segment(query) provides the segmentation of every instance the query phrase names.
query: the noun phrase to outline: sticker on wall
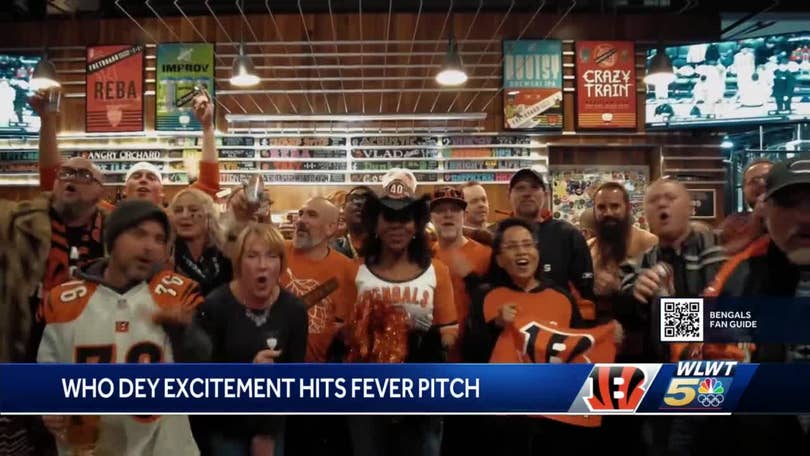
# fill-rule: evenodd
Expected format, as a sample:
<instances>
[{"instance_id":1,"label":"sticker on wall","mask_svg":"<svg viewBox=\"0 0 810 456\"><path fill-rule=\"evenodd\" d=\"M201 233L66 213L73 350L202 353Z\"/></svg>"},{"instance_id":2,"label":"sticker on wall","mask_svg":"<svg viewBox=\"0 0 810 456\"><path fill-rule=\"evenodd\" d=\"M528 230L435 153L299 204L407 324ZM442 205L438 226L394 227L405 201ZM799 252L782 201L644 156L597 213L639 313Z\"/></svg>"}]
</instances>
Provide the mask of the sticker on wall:
<instances>
[{"instance_id":1,"label":"sticker on wall","mask_svg":"<svg viewBox=\"0 0 810 456\"><path fill-rule=\"evenodd\" d=\"M644 229L648 229L643 207L644 197L649 180L649 168L642 166L626 166L621 168L606 166L551 166L552 193L551 198L551 207L554 217L577 224L581 213L585 210L594 208L592 198L599 185L605 182L614 181L622 183L630 195L631 213L635 226Z\"/></svg>"}]
</instances>

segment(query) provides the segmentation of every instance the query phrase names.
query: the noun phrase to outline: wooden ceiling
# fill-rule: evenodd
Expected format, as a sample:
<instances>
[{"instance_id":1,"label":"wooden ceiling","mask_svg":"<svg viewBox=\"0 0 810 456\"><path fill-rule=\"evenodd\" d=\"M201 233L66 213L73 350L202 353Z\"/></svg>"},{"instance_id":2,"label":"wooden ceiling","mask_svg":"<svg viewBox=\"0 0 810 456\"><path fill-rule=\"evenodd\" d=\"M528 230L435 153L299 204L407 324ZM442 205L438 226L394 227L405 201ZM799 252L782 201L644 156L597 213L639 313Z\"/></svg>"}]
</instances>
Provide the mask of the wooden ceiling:
<instances>
[{"instance_id":1,"label":"wooden ceiling","mask_svg":"<svg viewBox=\"0 0 810 456\"><path fill-rule=\"evenodd\" d=\"M402 12L387 6L403 2L386 2L382 11L377 3L363 2L363 11L358 3L332 1L333 11L310 13L302 5L315 9L329 1L301 1L302 8L294 13L285 7L297 2L245 2L246 13L224 14L226 3L233 6L236 2L119 2L117 9L125 17L114 19L76 18L4 24L0 29L1 47L19 52L38 52L46 45L56 64L68 96L67 103L83 104L84 82L84 45L204 41L216 43L216 91L221 123L225 114L361 114L486 113L486 121L423 121L367 122L363 128L438 128L494 131L502 129L501 41L505 39L622 39L638 41L640 49L660 41L671 42L710 40L719 36L719 16L664 10L648 14L576 13L578 2L452 2L420 2L409 2L417 8ZM442 88L433 79L443 62L449 34L455 35L470 80L461 88ZM260 85L244 91L227 83L239 41L244 41L262 79ZM154 91L154 46L147 49L147 91ZM263 124L250 127L304 127L301 123ZM83 130L83 124L77 119L68 119L67 130ZM573 54L566 57L566 74L573 74ZM358 126L331 122L317 126L343 128ZM146 101L148 120L155 99L148 96ZM152 15L143 18L143 7L152 8ZM507 7L500 11L490 11L494 4ZM378 5L369 12L364 9L371 4ZM565 86L573 88L573 80L568 79ZM172 14L160 14L166 11L170 3ZM445 9L437 11L436 4L443 4Z\"/></svg>"}]
</instances>

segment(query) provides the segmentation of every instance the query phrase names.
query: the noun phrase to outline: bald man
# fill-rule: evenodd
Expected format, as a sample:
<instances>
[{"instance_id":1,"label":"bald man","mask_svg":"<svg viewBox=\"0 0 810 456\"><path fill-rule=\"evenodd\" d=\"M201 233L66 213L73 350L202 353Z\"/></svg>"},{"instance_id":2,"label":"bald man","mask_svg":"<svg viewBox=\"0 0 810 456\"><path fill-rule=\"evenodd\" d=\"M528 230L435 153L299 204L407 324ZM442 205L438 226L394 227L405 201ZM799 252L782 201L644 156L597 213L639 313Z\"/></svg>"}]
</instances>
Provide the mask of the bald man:
<instances>
[{"instance_id":1,"label":"bald man","mask_svg":"<svg viewBox=\"0 0 810 456\"><path fill-rule=\"evenodd\" d=\"M669 361L670 355L680 357L680 353L669 353L669 347L655 346L660 339L656 330L657 324L651 319L657 314L651 312L651 307L657 305L656 296L670 296L684 298L700 296L702 292L711 282L727 257L717 235L711 231L695 231L690 221L692 210L689 194L683 184L675 180L661 179L649 186L645 198L645 211L652 233L658 236L658 244L654 246L637 262L629 261L621 265L622 273L621 291L625 295L633 298L642 306L632 303L632 308L642 313L638 317L650 325L651 344L646 344L648 348L664 349L657 354L649 353L652 358L648 362Z\"/></svg>"},{"instance_id":2,"label":"bald man","mask_svg":"<svg viewBox=\"0 0 810 456\"><path fill-rule=\"evenodd\" d=\"M661 334L665 332L660 325L660 302L655 298L668 296L680 298L698 297L712 281L726 259L726 254L716 234L711 231L695 230L690 222L692 211L691 201L685 185L675 180L660 179L648 187L645 197L645 211L652 233L658 236L658 243L645 253L639 261L629 261L622 264L621 294L625 298L614 302L614 311L622 324L642 326L646 331L638 342L642 349L635 362L671 362L696 357L697 346L680 343L661 343ZM698 454L700 442L706 442L704 429L715 429L714 422L704 423L691 417L674 417L670 420L644 420L647 453L654 454L656 449L667 448L673 454Z\"/></svg>"},{"instance_id":3,"label":"bald man","mask_svg":"<svg viewBox=\"0 0 810 456\"><path fill-rule=\"evenodd\" d=\"M105 214L97 206L103 192L100 171L88 159L74 158L63 162L56 171L53 193L43 192L30 200L22 201L0 200L0 297L0 362L34 362L44 326L35 317L38 308L50 289L71 279L73 270L85 263L103 256L104 252L101 236ZM26 442L27 436L18 420L12 419L0 423L0 439L8 441L21 451L36 445L32 454L48 454L49 439L33 438Z\"/></svg>"},{"instance_id":4,"label":"bald man","mask_svg":"<svg viewBox=\"0 0 810 456\"><path fill-rule=\"evenodd\" d=\"M287 253L287 266L280 279L281 286L302 299L308 308L308 334L306 362L326 362L335 359L339 354L330 350L346 319L350 316L356 297L355 281L357 266L353 261L330 247L330 241L338 230L339 208L325 198L316 197L308 200L299 210L299 217ZM349 454L335 449L348 449L349 442L345 422L341 417L295 417L286 424L288 428L285 449L290 454Z\"/></svg>"}]
</instances>

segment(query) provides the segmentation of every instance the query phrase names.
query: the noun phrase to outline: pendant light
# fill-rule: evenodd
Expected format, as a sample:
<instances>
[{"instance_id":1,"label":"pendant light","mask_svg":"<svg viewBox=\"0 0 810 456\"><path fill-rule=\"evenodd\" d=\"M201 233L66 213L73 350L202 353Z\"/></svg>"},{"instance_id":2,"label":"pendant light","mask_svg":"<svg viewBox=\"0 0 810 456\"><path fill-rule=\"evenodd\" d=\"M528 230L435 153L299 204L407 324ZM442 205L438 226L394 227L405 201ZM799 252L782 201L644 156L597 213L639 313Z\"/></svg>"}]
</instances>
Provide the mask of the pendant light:
<instances>
[{"instance_id":1,"label":"pendant light","mask_svg":"<svg viewBox=\"0 0 810 456\"><path fill-rule=\"evenodd\" d=\"M233 63L230 81L231 84L238 87L248 87L257 85L260 81L251 58L245 51L244 32L244 22L240 29L241 41L240 41L238 54ZM241 10L244 10L244 4L243 2ZM244 18L245 22L248 19Z\"/></svg>"},{"instance_id":2,"label":"pendant light","mask_svg":"<svg viewBox=\"0 0 810 456\"><path fill-rule=\"evenodd\" d=\"M650 63L647 69L647 73L644 78L646 84L657 86L660 85L667 85L671 83L675 80L675 75L673 71L673 65L671 60L666 53L664 48L661 45L657 50L655 55L650 59Z\"/></svg>"},{"instance_id":3,"label":"pendant light","mask_svg":"<svg viewBox=\"0 0 810 456\"><path fill-rule=\"evenodd\" d=\"M35 66L30 82L30 87L33 91L46 90L62 86L58 81L55 65L47 58L47 53L43 53L43 57Z\"/></svg>"},{"instance_id":4,"label":"pendant light","mask_svg":"<svg viewBox=\"0 0 810 456\"><path fill-rule=\"evenodd\" d=\"M435 78L438 84L445 86L458 86L463 84L468 80L468 76L464 70L462 61L454 35L453 30L453 19L451 16L450 25L450 29L448 39L448 47L444 63Z\"/></svg>"},{"instance_id":5,"label":"pendant light","mask_svg":"<svg viewBox=\"0 0 810 456\"><path fill-rule=\"evenodd\" d=\"M255 68L250 56L245 53L244 47L244 41L239 46L239 54L234 60L230 82L233 85L239 87L246 87L253 86L259 83L260 79L256 74Z\"/></svg>"}]
</instances>

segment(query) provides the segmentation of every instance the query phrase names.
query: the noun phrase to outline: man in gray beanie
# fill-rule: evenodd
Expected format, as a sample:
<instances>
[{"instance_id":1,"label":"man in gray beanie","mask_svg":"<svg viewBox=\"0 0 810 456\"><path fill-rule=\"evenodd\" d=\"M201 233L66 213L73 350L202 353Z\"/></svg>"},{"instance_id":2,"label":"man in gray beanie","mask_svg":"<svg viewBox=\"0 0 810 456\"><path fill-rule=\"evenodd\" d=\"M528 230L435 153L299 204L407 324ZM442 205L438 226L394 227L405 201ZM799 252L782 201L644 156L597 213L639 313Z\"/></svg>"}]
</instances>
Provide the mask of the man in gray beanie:
<instances>
[{"instance_id":1,"label":"man in gray beanie","mask_svg":"<svg viewBox=\"0 0 810 456\"><path fill-rule=\"evenodd\" d=\"M94 263L78 274L79 280L65 283L54 288L41 310L46 326L38 352L37 362L80 363L91 362L114 363L129 363L200 362L209 360L211 349L209 338L192 322L193 311L202 300L195 282L164 267L167 257L167 240L169 236L169 221L164 211L153 203L145 200L126 200L117 206L107 219L104 236L105 245L110 254L109 259ZM199 454L186 416L165 416L146 422L123 416L105 416L95 420L84 417L46 416L42 420L55 437L60 450L90 450L100 454L124 454L137 453L145 448L153 448L152 452L143 454ZM97 440L90 442L70 441L68 426L96 427Z\"/></svg>"}]
</instances>

